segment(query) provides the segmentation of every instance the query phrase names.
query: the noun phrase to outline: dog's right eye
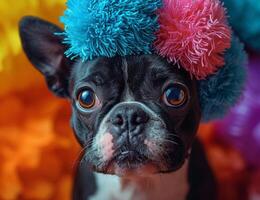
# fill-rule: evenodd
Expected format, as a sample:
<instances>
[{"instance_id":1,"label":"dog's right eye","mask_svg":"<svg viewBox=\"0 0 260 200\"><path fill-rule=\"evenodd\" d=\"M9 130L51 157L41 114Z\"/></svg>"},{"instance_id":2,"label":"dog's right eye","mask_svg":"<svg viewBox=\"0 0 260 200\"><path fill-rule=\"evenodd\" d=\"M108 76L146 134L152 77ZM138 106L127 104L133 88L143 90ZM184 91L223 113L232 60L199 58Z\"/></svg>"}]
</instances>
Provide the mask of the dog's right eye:
<instances>
[{"instance_id":1,"label":"dog's right eye","mask_svg":"<svg viewBox=\"0 0 260 200\"><path fill-rule=\"evenodd\" d=\"M81 90L77 96L77 101L81 108L86 109L90 109L97 105L99 101L98 100L98 99L93 91L89 89L83 89L85 90Z\"/></svg>"}]
</instances>

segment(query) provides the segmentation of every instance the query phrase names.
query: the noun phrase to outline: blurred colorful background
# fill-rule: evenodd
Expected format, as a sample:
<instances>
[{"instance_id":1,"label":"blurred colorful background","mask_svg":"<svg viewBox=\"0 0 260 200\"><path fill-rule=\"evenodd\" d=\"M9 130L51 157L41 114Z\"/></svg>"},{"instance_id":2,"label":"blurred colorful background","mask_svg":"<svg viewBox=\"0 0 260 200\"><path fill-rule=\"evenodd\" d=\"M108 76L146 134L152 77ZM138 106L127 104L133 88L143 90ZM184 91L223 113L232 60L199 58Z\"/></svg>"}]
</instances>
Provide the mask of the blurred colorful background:
<instances>
[{"instance_id":1,"label":"blurred colorful background","mask_svg":"<svg viewBox=\"0 0 260 200\"><path fill-rule=\"evenodd\" d=\"M30 65L22 51L18 35L17 25L20 18L25 15L36 15L58 24L58 16L61 15L65 7L65 0L0 0L0 7L0 103L0 200L24 199L33 200L43 200L48 199L63 200L70 199L74 168L76 164L79 151L79 147L73 136L69 124L70 109L68 102L59 99L55 97L47 90L42 76Z\"/></svg>"},{"instance_id":2,"label":"blurred colorful background","mask_svg":"<svg viewBox=\"0 0 260 200\"><path fill-rule=\"evenodd\" d=\"M48 91L43 78L30 64L22 51L18 33L18 20L25 15L36 15L59 25L59 18L65 8L65 0L0 0L0 112L0 200L70 200L75 167L80 152L80 148L75 139L69 126L70 110L69 104L66 100L62 100L55 97ZM250 55L248 81L244 94L239 103L229 114L225 119L208 124L200 125L199 136L205 146L208 158L219 183L220 200L260 200L260 57L259 50L260 44L256 43L260 40L260 0L247 0L241 1L225 0L232 19L239 19L231 21L235 31L243 33L238 36L246 43ZM234 23L247 17L252 18L257 22L250 21L255 27L249 30L248 23L243 24L247 27L247 35L240 31L242 25L236 27ZM245 7L242 2L247 2L246 6L250 6L249 16L245 16L244 9L239 9L235 6ZM240 15L231 11L241 11Z\"/></svg>"}]
</instances>

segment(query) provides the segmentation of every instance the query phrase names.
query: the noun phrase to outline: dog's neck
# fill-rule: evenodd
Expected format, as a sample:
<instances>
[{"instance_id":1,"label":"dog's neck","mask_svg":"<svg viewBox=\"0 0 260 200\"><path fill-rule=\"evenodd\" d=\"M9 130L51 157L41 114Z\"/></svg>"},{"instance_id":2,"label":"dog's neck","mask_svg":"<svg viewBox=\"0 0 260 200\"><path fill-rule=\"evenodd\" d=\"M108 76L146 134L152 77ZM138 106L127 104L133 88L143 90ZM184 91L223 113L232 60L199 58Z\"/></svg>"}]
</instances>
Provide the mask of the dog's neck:
<instances>
[{"instance_id":1,"label":"dog's neck","mask_svg":"<svg viewBox=\"0 0 260 200\"><path fill-rule=\"evenodd\" d=\"M165 174L153 175L148 177L128 178L120 178L116 176L104 175L99 174L95 174L97 182L97 185L99 189L95 195L89 199L94 200L100 199L117 200L159 200L185 200L187 195L189 191L188 176L188 161L186 161L182 167L178 171L171 173Z\"/></svg>"}]
</instances>

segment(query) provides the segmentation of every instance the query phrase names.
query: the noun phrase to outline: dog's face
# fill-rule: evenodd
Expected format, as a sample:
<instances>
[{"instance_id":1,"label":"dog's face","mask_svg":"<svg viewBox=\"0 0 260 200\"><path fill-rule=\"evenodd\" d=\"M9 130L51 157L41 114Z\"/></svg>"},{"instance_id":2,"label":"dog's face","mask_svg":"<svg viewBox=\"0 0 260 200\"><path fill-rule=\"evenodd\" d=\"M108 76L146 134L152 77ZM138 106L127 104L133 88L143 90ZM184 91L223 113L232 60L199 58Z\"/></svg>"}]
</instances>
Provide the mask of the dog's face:
<instances>
[{"instance_id":1,"label":"dog's face","mask_svg":"<svg viewBox=\"0 0 260 200\"><path fill-rule=\"evenodd\" d=\"M70 98L72 106L72 126L78 140L85 150L82 161L87 162L95 171L122 176L127 175L135 175L171 172L181 167L187 156L200 120L200 112L196 81L191 79L189 74L156 55L147 55L106 58L97 58L91 61L82 62L79 58L72 62L64 56L65 47L62 43L62 38L53 34L55 32L63 32L58 27L36 18L28 17L23 19L20 25L20 33L24 49L30 60L45 77L50 89L59 96Z\"/></svg>"}]
</instances>

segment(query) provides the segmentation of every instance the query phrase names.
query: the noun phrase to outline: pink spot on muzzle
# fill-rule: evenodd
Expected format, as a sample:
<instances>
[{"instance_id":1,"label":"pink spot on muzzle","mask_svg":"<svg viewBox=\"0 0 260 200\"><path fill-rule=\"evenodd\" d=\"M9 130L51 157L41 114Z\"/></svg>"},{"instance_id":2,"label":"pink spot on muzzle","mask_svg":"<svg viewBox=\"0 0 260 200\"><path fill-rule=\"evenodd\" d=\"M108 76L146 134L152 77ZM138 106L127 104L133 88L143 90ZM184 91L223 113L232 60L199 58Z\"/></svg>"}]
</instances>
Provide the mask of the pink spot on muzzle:
<instances>
[{"instance_id":1,"label":"pink spot on muzzle","mask_svg":"<svg viewBox=\"0 0 260 200\"><path fill-rule=\"evenodd\" d=\"M152 141L150 141L146 139L144 142L144 144L148 147L149 151L153 153L157 151L157 145Z\"/></svg>"},{"instance_id":2,"label":"pink spot on muzzle","mask_svg":"<svg viewBox=\"0 0 260 200\"><path fill-rule=\"evenodd\" d=\"M104 160L106 161L111 159L114 153L113 144L113 137L111 133L108 132L104 134L101 138L100 142L101 146L101 150Z\"/></svg>"}]
</instances>

